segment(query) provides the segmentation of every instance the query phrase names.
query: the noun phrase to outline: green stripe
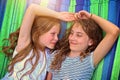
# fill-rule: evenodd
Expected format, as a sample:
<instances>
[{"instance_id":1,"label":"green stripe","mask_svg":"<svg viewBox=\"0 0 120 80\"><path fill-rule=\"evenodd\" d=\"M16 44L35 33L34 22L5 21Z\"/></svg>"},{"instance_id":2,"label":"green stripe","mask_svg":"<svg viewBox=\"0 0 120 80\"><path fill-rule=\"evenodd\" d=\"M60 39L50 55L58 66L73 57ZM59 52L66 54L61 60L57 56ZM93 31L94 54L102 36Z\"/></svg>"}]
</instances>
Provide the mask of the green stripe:
<instances>
[{"instance_id":1,"label":"green stripe","mask_svg":"<svg viewBox=\"0 0 120 80\"><path fill-rule=\"evenodd\" d=\"M20 0L18 1L22 3L20 3L18 8L19 8L17 16L19 16L18 20L17 18L18 22L17 20L18 24L17 26L19 27L20 26L25 12L26 8L26 4L27 4L26 0L22 1L24 0L20 1L22 0Z\"/></svg>"},{"instance_id":2,"label":"green stripe","mask_svg":"<svg viewBox=\"0 0 120 80\"><path fill-rule=\"evenodd\" d=\"M101 80L102 71L103 63L105 61L102 60L98 65L96 68L96 69L93 75L92 80ZM99 9L99 2L96 0L91 0L90 12L95 14L98 15L100 10ZM95 1L96 1L96 2L95 3Z\"/></svg>"},{"instance_id":3,"label":"green stripe","mask_svg":"<svg viewBox=\"0 0 120 80\"><path fill-rule=\"evenodd\" d=\"M119 37L116 49L115 57L112 71L111 80L118 80L120 68L120 35Z\"/></svg>"},{"instance_id":4,"label":"green stripe","mask_svg":"<svg viewBox=\"0 0 120 80\"><path fill-rule=\"evenodd\" d=\"M100 13L100 16L105 19L107 20L108 18L108 2L105 2L100 5L99 4L100 7L100 11L99 9ZM99 79L105 79L101 77L103 76L101 75L105 72L103 72L104 62L106 61L103 60L98 71L99 75L95 78L97 79L101 78ZM103 31L104 35L106 34L104 33ZM105 65L107 65L106 63ZM108 70L108 69L107 68L107 70Z\"/></svg>"},{"instance_id":5,"label":"green stripe","mask_svg":"<svg viewBox=\"0 0 120 80\"><path fill-rule=\"evenodd\" d=\"M12 1L8 0L7 2L6 9L3 22L0 36L0 46L4 46L3 45L2 39L7 38L8 38L9 32L10 32L10 28L11 20L13 12L14 1ZM5 65L7 62L8 61L4 54L2 54L0 55L0 59L1 63L0 66L1 78L3 75L3 69L5 73L6 72L5 67ZM6 43L6 45L7 45L7 44Z\"/></svg>"},{"instance_id":6,"label":"green stripe","mask_svg":"<svg viewBox=\"0 0 120 80\"><path fill-rule=\"evenodd\" d=\"M10 24L8 36L9 36L10 33L13 32L15 21L16 12L18 3L17 1L19 0L16 0L14 4L13 10L14 8L13 12L11 20L10 19L11 24ZM9 61L7 57L4 57L4 62L3 67L2 71L3 69L2 74L3 76L6 72L3 70L6 69L6 65L7 66ZM8 45L8 44L7 43L7 45Z\"/></svg>"},{"instance_id":7,"label":"green stripe","mask_svg":"<svg viewBox=\"0 0 120 80\"><path fill-rule=\"evenodd\" d=\"M18 1L16 7L16 11L14 17L15 15L12 27L15 29L13 29L14 31L19 27L20 27L23 17L24 13L26 9L26 0L21 0L23 1L19 0Z\"/></svg>"},{"instance_id":8,"label":"green stripe","mask_svg":"<svg viewBox=\"0 0 120 80\"><path fill-rule=\"evenodd\" d=\"M9 34L17 29L20 25L22 20L26 5L26 0L21 0L23 1L19 0L12 0L14 1L8 0L7 3L6 7L5 16L4 18L2 27L0 37L1 37L0 40L0 45L3 46L3 44L2 39L7 38L8 38ZM8 63L8 61L7 56L6 58L4 54L1 54L0 57L0 61L3 63L0 63L0 72L2 72L0 77L3 77L4 73L5 75L6 70L5 70ZM6 45L8 45L7 43Z\"/></svg>"},{"instance_id":9,"label":"green stripe","mask_svg":"<svg viewBox=\"0 0 120 80\"><path fill-rule=\"evenodd\" d=\"M19 0L15 0L15 1L14 5L13 10L14 8L12 16L10 23L11 21L10 29L10 33L14 31L14 27L16 27L16 21L17 23L16 17L18 16L16 16L18 9Z\"/></svg>"},{"instance_id":10,"label":"green stripe","mask_svg":"<svg viewBox=\"0 0 120 80\"><path fill-rule=\"evenodd\" d=\"M70 3L69 10L67 11L71 12L75 12L75 10L76 0L71 0ZM69 21L67 24L67 30L71 25L71 23Z\"/></svg>"},{"instance_id":11,"label":"green stripe","mask_svg":"<svg viewBox=\"0 0 120 80\"><path fill-rule=\"evenodd\" d=\"M76 0L70 0L70 7L73 7L71 6L75 7L76 3ZM74 8L74 9L75 9L76 8Z\"/></svg>"}]
</instances>

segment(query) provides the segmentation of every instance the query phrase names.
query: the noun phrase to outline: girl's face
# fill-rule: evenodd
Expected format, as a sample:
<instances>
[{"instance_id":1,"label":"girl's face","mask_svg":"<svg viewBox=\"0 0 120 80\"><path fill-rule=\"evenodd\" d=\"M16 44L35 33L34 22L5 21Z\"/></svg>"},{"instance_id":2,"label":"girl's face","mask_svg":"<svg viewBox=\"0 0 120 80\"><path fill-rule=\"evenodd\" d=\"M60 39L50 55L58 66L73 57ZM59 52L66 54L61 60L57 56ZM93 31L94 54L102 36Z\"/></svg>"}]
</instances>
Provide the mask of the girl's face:
<instances>
[{"instance_id":1,"label":"girl's face","mask_svg":"<svg viewBox=\"0 0 120 80\"><path fill-rule=\"evenodd\" d=\"M54 26L50 29L50 30L39 37L39 43L45 47L47 47L51 49L53 49L55 47L56 43L58 40L58 35L60 31L60 26L56 25Z\"/></svg>"},{"instance_id":2,"label":"girl's face","mask_svg":"<svg viewBox=\"0 0 120 80\"><path fill-rule=\"evenodd\" d=\"M84 31L85 30L83 30L81 25L78 24L80 23L75 23L72 28L69 36L69 42L71 51L80 52L84 52L88 47L88 46L92 45L92 41Z\"/></svg>"}]
</instances>

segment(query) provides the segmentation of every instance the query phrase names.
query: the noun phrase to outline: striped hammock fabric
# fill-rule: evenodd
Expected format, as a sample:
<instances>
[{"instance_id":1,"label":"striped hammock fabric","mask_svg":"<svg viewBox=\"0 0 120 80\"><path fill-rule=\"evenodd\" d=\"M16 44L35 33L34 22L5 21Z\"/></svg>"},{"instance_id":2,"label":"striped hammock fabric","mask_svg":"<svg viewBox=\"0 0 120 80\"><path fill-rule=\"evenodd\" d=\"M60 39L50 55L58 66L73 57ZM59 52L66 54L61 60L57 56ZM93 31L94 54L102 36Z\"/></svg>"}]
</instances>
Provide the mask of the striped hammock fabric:
<instances>
[{"instance_id":1,"label":"striped hammock fabric","mask_svg":"<svg viewBox=\"0 0 120 80\"><path fill-rule=\"evenodd\" d=\"M4 38L8 38L9 34L14 31L18 28L20 27L22 19L23 19L24 13L26 10L26 9L31 3L35 3L40 5L43 6L47 7L56 11L62 11L77 12L81 10L86 10L90 12L100 16L112 22L118 26L120 27L120 0L0 0L0 46L7 45L9 44L3 44L2 41ZM118 39L112 48L107 55L99 64L96 69L92 78L92 80L120 80L120 35ZM0 78L2 78L5 74L7 70L6 68L9 62L8 58L2 53L0 53ZM61 38L66 29L69 28L69 23L62 22L62 26L63 26L61 35L60 36ZM0 49L1 51L1 47Z\"/></svg>"}]
</instances>

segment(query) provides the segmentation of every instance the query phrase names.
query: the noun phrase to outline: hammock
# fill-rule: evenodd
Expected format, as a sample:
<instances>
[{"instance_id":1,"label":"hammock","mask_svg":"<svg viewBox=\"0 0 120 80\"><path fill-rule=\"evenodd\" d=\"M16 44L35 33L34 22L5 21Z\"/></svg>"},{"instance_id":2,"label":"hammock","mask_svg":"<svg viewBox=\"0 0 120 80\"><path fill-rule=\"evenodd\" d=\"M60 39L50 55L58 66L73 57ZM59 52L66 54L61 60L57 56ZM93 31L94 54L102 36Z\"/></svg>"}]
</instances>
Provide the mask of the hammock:
<instances>
[{"instance_id":1,"label":"hammock","mask_svg":"<svg viewBox=\"0 0 120 80\"><path fill-rule=\"evenodd\" d=\"M14 31L18 28L20 27L21 22L23 18L24 12L25 12L27 7L32 3L34 3L38 4L42 6L44 6L57 11L62 11L77 12L83 9L100 16L112 22L118 26L120 27L120 1L118 0L11 0L0 0L0 46L7 45L9 44L3 44L2 41L4 38L8 38L9 34ZM112 48L106 56L99 64L94 72L92 79L93 80L120 80L120 44L120 36L117 41L115 43ZM8 58L2 53L0 53L0 78L2 78L5 74L7 71L7 69L6 68L9 62ZM64 33L66 29L70 27L70 24L68 23L62 22L62 30L60 35L60 39Z\"/></svg>"}]
</instances>

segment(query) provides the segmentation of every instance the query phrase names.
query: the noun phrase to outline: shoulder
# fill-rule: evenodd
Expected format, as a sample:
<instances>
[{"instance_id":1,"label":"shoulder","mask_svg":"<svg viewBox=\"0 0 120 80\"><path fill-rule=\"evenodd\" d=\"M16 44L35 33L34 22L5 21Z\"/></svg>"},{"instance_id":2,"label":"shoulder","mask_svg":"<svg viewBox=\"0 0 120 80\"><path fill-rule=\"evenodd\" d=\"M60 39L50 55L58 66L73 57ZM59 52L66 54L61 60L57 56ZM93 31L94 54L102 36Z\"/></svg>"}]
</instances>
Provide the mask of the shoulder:
<instances>
[{"instance_id":1,"label":"shoulder","mask_svg":"<svg viewBox=\"0 0 120 80\"><path fill-rule=\"evenodd\" d=\"M96 68L94 66L93 56L94 52L90 52L92 53L88 53L90 54L83 59L82 60L82 64L86 65L91 66L92 69Z\"/></svg>"},{"instance_id":2,"label":"shoulder","mask_svg":"<svg viewBox=\"0 0 120 80\"><path fill-rule=\"evenodd\" d=\"M15 47L15 50L14 50L12 58L14 58L18 53L17 49ZM33 51L33 49L31 49L30 54L28 56L32 55Z\"/></svg>"},{"instance_id":3,"label":"shoulder","mask_svg":"<svg viewBox=\"0 0 120 80\"><path fill-rule=\"evenodd\" d=\"M96 68L94 67L94 63L93 56L94 52L91 52L88 57L87 57L90 64L92 68Z\"/></svg>"},{"instance_id":4,"label":"shoulder","mask_svg":"<svg viewBox=\"0 0 120 80\"><path fill-rule=\"evenodd\" d=\"M57 51L52 52L49 57L49 60L48 60L50 63L54 60L55 56L59 53L56 52L59 50L55 50Z\"/></svg>"}]
</instances>

